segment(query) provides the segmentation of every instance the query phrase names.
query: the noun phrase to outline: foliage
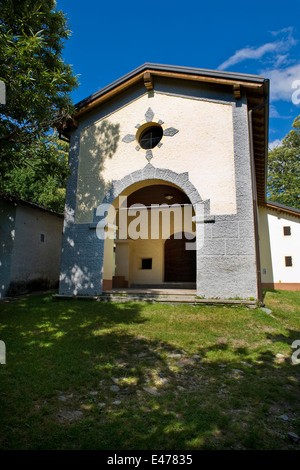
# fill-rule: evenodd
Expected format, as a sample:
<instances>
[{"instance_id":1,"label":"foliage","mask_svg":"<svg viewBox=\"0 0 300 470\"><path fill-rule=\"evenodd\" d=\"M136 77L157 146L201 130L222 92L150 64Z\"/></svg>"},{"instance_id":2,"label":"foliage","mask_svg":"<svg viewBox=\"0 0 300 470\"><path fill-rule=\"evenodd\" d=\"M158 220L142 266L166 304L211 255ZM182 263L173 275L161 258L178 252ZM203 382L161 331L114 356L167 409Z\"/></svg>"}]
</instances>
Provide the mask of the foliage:
<instances>
[{"instance_id":1,"label":"foliage","mask_svg":"<svg viewBox=\"0 0 300 470\"><path fill-rule=\"evenodd\" d=\"M22 166L13 168L2 183L2 188L3 192L13 195L27 201L35 203L44 207L60 213L64 212L65 190L66 180L69 173L68 160L68 144L59 139L56 132L51 135L44 136L32 143L24 153L22 160Z\"/></svg>"},{"instance_id":2,"label":"foliage","mask_svg":"<svg viewBox=\"0 0 300 470\"><path fill-rule=\"evenodd\" d=\"M300 115L294 121L293 128L282 141L282 145L273 149L269 154L268 188L268 199L271 201L280 203L289 206L300 209L300 123Z\"/></svg>"},{"instance_id":3,"label":"foliage","mask_svg":"<svg viewBox=\"0 0 300 470\"><path fill-rule=\"evenodd\" d=\"M36 167L38 161L32 162L37 153L39 166L44 172L56 170L48 160L48 152L42 154L40 150L44 136L63 119L73 111L70 93L77 85L77 79L73 74L71 67L62 60L62 53L64 42L70 35L64 13L55 9L56 4L55 0L3 0L1 6L0 33L0 80L4 81L6 86L6 104L0 105L0 176L4 179L15 167L23 167L30 164ZM38 150L33 150L36 144Z\"/></svg>"}]
</instances>

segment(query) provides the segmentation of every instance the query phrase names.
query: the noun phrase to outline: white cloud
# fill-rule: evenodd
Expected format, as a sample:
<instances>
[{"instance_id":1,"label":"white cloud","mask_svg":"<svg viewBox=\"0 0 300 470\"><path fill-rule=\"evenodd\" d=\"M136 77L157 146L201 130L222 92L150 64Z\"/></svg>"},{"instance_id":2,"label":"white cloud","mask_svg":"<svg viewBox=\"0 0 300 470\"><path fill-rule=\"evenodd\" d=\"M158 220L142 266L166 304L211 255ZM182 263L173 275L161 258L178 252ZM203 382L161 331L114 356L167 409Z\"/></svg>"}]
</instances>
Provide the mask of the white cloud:
<instances>
[{"instance_id":1,"label":"white cloud","mask_svg":"<svg viewBox=\"0 0 300 470\"><path fill-rule=\"evenodd\" d=\"M295 87L292 86L293 82L300 79L300 62L299 64L293 65L283 69L267 69L260 72L263 76L270 79L270 96L272 101L282 100L287 101L292 101L292 96L295 91Z\"/></svg>"},{"instance_id":2,"label":"white cloud","mask_svg":"<svg viewBox=\"0 0 300 470\"><path fill-rule=\"evenodd\" d=\"M258 47L250 47L248 46L237 51L230 57L225 61L217 68L220 70L224 70L245 60L250 59L260 59L267 55L269 60L274 64L277 63L277 67L281 63L287 61L287 55L283 54L289 51L291 47L298 42L292 37L293 31L293 27L288 27L276 32L270 32L274 36L280 36L281 34L282 38L273 42L269 42Z\"/></svg>"},{"instance_id":3,"label":"white cloud","mask_svg":"<svg viewBox=\"0 0 300 470\"><path fill-rule=\"evenodd\" d=\"M269 107L269 117L271 118L286 119L290 119L293 117L291 116L284 116L282 115L278 112L276 107L272 104L270 104Z\"/></svg>"},{"instance_id":4,"label":"white cloud","mask_svg":"<svg viewBox=\"0 0 300 470\"><path fill-rule=\"evenodd\" d=\"M286 33L292 34L293 30L293 27L292 26L290 27L280 29L282 30L274 31L269 32L274 36L276 36L282 33L288 32Z\"/></svg>"},{"instance_id":5,"label":"white cloud","mask_svg":"<svg viewBox=\"0 0 300 470\"><path fill-rule=\"evenodd\" d=\"M221 64L218 68L219 70L223 70L227 69L232 66L247 59L259 59L268 52L276 51L277 47L277 43L275 42L273 43L268 43L261 46L257 48L251 47L247 47L239 50L235 52L235 54Z\"/></svg>"},{"instance_id":6,"label":"white cloud","mask_svg":"<svg viewBox=\"0 0 300 470\"><path fill-rule=\"evenodd\" d=\"M270 97L271 101L279 101L277 100L289 101L296 105L300 104L300 63L298 57L296 62L291 55L290 50L297 42L293 36L293 27L289 27L276 31L271 31L270 34L274 37L274 41L269 42L257 47L246 47L239 50L220 65L218 69L222 70L230 68L232 66L249 59L260 61L260 71L258 68L258 73L263 76L270 79ZM281 118L275 107L270 107L270 117L277 118Z\"/></svg>"},{"instance_id":7,"label":"white cloud","mask_svg":"<svg viewBox=\"0 0 300 470\"><path fill-rule=\"evenodd\" d=\"M280 55L278 56L276 61L274 65L274 68L277 68L285 64L288 64L289 62L289 58L288 54L284 54L286 55Z\"/></svg>"},{"instance_id":8,"label":"white cloud","mask_svg":"<svg viewBox=\"0 0 300 470\"><path fill-rule=\"evenodd\" d=\"M270 105L269 108L269 117L272 118L281 118L281 117L274 105Z\"/></svg>"},{"instance_id":9,"label":"white cloud","mask_svg":"<svg viewBox=\"0 0 300 470\"><path fill-rule=\"evenodd\" d=\"M270 142L268 146L270 151L277 147L281 146L282 144L282 140L278 139L276 139L272 142Z\"/></svg>"}]
</instances>

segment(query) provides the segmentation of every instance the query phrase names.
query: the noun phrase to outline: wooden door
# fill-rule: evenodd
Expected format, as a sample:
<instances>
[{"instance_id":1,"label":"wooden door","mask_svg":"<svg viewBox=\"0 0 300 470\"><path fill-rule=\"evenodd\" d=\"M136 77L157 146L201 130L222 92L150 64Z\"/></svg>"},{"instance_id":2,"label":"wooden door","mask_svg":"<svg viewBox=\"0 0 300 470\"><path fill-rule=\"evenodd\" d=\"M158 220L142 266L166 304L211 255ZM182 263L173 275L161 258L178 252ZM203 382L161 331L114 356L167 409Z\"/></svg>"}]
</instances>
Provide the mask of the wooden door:
<instances>
[{"instance_id":1,"label":"wooden door","mask_svg":"<svg viewBox=\"0 0 300 470\"><path fill-rule=\"evenodd\" d=\"M165 243L165 249L164 258L165 274L164 278L165 282L196 282L196 250L185 250L185 242L194 242L195 238L192 240L187 240L183 233L181 239L175 239L173 234Z\"/></svg>"}]
</instances>

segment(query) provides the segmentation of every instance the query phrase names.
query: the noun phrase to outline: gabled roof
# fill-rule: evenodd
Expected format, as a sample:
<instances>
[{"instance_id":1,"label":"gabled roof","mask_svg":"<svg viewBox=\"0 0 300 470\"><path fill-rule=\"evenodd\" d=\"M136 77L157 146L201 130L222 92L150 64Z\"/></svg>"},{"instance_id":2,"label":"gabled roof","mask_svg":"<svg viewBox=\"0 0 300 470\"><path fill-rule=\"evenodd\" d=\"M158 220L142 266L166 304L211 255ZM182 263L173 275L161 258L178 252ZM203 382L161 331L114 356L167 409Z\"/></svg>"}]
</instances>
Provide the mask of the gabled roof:
<instances>
[{"instance_id":1,"label":"gabled roof","mask_svg":"<svg viewBox=\"0 0 300 470\"><path fill-rule=\"evenodd\" d=\"M179 66L175 66L147 63L137 68L93 94L89 96L75 105L77 112L76 116L83 114L88 106L90 110L92 102L94 107L99 103L104 101L104 96L107 100L113 95L118 93L138 82L143 80L149 84L146 88L153 88L153 79L157 76L162 76L166 77L214 83L225 85L236 85L258 90L265 84L266 79L261 76L211 70Z\"/></svg>"},{"instance_id":2,"label":"gabled roof","mask_svg":"<svg viewBox=\"0 0 300 470\"><path fill-rule=\"evenodd\" d=\"M6 202L10 203L14 206L16 207L19 205L30 207L37 210L48 213L48 214L56 216L60 218L64 218L64 215L46 208L37 204L27 201L24 200L16 196L11 195L7 193L0 192L0 199L4 200Z\"/></svg>"},{"instance_id":3,"label":"gabled roof","mask_svg":"<svg viewBox=\"0 0 300 470\"><path fill-rule=\"evenodd\" d=\"M274 202L272 202L266 201L266 203L261 205L263 208L275 211L280 214L280 213L296 217L300 217L300 210L298 209L287 206Z\"/></svg>"},{"instance_id":4,"label":"gabled roof","mask_svg":"<svg viewBox=\"0 0 300 470\"><path fill-rule=\"evenodd\" d=\"M195 68L187 67L145 63L112 83L81 101L75 105L76 112L72 118L59 129L60 133L68 137L72 129L77 126L77 120L87 113L134 85L138 83L143 83L147 90L155 89L155 77L164 77L172 79L187 80L195 82L204 82L224 86L233 90L235 98L239 100L242 89L246 91L247 96L248 110L253 110L252 117L253 151L255 163L255 169L257 192L257 200L261 203L265 203L267 168L268 140L268 131L269 107L268 103L269 91L269 80L261 76L228 72L224 71Z\"/></svg>"}]
</instances>

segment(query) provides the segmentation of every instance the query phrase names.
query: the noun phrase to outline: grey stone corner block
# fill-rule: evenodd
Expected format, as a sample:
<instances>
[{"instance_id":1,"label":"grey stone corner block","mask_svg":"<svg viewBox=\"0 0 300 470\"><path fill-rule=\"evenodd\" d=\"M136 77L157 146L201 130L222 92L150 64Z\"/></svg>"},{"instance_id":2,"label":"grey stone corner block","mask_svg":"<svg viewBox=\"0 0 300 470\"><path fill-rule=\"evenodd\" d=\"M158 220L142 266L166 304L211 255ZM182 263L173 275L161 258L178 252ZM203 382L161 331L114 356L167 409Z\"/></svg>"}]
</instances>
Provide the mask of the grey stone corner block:
<instances>
[{"instance_id":1,"label":"grey stone corner block","mask_svg":"<svg viewBox=\"0 0 300 470\"><path fill-rule=\"evenodd\" d=\"M210 214L210 199L207 199L203 201L202 202L204 206L204 213L206 214ZM215 221L215 216L213 216L214 218Z\"/></svg>"},{"instance_id":2,"label":"grey stone corner block","mask_svg":"<svg viewBox=\"0 0 300 470\"><path fill-rule=\"evenodd\" d=\"M176 179L178 175L177 173L171 170L167 169L165 171L165 179L170 182L174 183L174 182Z\"/></svg>"},{"instance_id":3,"label":"grey stone corner block","mask_svg":"<svg viewBox=\"0 0 300 470\"><path fill-rule=\"evenodd\" d=\"M230 222L228 223L237 222L239 219L238 214L232 214L230 215L216 215L215 218L216 222L220 223L223 222Z\"/></svg>"},{"instance_id":4,"label":"grey stone corner block","mask_svg":"<svg viewBox=\"0 0 300 470\"><path fill-rule=\"evenodd\" d=\"M253 219L251 220L240 220L239 223L239 232L240 238L253 238L254 236L254 223Z\"/></svg>"},{"instance_id":5,"label":"grey stone corner block","mask_svg":"<svg viewBox=\"0 0 300 470\"><path fill-rule=\"evenodd\" d=\"M195 187L190 181L186 181L181 187L181 188L186 194L188 196L195 191Z\"/></svg>"},{"instance_id":6,"label":"grey stone corner block","mask_svg":"<svg viewBox=\"0 0 300 470\"><path fill-rule=\"evenodd\" d=\"M225 240L223 239L216 239L204 238L204 242L202 247L201 247L199 251L199 255L203 254L208 255L225 255L226 251Z\"/></svg>"},{"instance_id":7,"label":"grey stone corner block","mask_svg":"<svg viewBox=\"0 0 300 470\"><path fill-rule=\"evenodd\" d=\"M198 196L193 204L194 205L194 209L198 211L200 213L198 214L203 214L206 216L207 216L213 217L213 220L215 220L215 216L210 214L210 199L204 200L200 197L199 193L197 191L195 192L199 195Z\"/></svg>"},{"instance_id":8,"label":"grey stone corner block","mask_svg":"<svg viewBox=\"0 0 300 470\"><path fill-rule=\"evenodd\" d=\"M196 205L202 202L202 199L197 190L194 187L194 189L190 194L189 192L188 196L190 200L193 205Z\"/></svg>"},{"instance_id":9,"label":"grey stone corner block","mask_svg":"<svg viewBox=\"0 0 300 470\"><path fill-rule=\"evenodd\" d=\"M148 163L143 169L142 174L142 178L145 179L151 179L156 177L156 168L150 163Z\"/></svg>"},{"instance_id":10,"label":"grey stone corner block","mask_svg":"<svg viewBox=\"0 0 300 470\"><path fill-rule=\"evenodd\" d=\"M186 172L178 174L174 182L176 184L182 186L185 182L189 180L189 176L188 172Z\"/></svg>"},{"instance_id":11,"label":"grey stone corner block","mask_svg":"<svg viewBox=\"0 0 300 470\"><path fill-rule=\"evenodd\" d=\"M216 221L212 228L212 237L215 238L238 238L239 236L238 222L224 222Z\"/></svg>"},{"instance_id":12,"label":"grey stone corner block","mask_svg":"<svg viewBox=\"0 0 300 470\"><path fill-rule=\"evenodd\" d=\"M133 183L135 183L141 181L143 179L142 176L142 170L137 170L131 173L132 184Z\"/></svg>"},{"instance_id":13,"label":"grey stone corner block","mask_svg":"<svg viewBox=\"0 0 300 470\"><path fill-rule=\"evenodd\" d=\"M254 239L251 240L247 239L246 240L240 239L233 238L229 239L226 239L226 255L255 255L255 248Z\"/></svg>"},{"instance_id":14,"label":"grey stone corner block","mask_svg":"<svg viewBox=\"0 0 300 470\"><path fill-rule=\"evenodd\" d=\"M133 185L133 180L131 174L130 174L126 176L121 180L121 182L123 187L122 190L131 185L132 183Z\"/></svg>"},{"instance_id":15,"label":"grey stone corner block","mask_svg":"<svg viewBox=\"0 0 300 470\"><path fill-rule=\"evenodd\" d=\"M168 170L160 168L156 168L156 177L157 179L161 179L165 180L166 178L165 179L166 171Z\"/></svg>"}]
</instances>

